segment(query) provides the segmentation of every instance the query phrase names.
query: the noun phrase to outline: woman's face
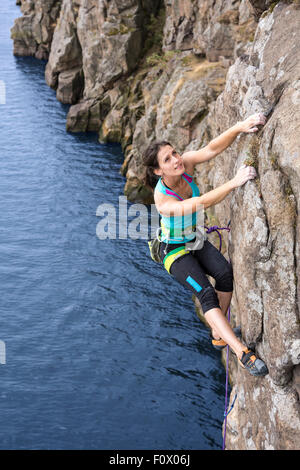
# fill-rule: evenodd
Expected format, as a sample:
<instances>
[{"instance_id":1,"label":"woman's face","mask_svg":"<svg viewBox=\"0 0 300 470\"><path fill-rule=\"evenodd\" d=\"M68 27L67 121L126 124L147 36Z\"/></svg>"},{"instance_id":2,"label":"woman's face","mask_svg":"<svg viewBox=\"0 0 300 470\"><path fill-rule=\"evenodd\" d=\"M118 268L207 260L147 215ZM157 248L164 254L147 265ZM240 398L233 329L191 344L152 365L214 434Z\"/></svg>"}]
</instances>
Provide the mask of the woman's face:
<instances>
[{"instance_id":1,"label":"woman's face","mask_svg":"<svg viewBox=\"0 0 300 470\"><path fill-rule=\"evenodd\" d=\"M158 158L159 168L154 170L155 174L159 176L175 176L183 174L185 169L182 158L176 151L174 148L168 145L165 145L159 150L157 158Z\"/></svg>"}]
</instances>

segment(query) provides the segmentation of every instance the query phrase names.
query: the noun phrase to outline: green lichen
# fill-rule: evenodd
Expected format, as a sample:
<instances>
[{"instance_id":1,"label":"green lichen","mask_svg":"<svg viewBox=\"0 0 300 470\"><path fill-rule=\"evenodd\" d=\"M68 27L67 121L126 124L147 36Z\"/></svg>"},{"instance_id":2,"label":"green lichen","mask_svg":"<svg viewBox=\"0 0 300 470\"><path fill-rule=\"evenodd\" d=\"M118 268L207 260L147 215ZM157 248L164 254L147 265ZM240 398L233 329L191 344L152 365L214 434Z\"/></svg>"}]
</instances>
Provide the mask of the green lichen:
<instances>
[{"instance_id":1,"label":"green lichen","mask_svg":"<svg viewBox=\"0 0 300 470\"><path fill-rule=\"evenodd\" d=\"M163 68L165 67L165 66L169 61L171 59L176 55L177 51L167 51L163 54L155 52L148 56L146 60L146 63L151 66L159 66Z\"/></svg>"},{"instance_id":2,"label":"green lichen","mask_svg":"<svg viewBox=\"0 0 300 470\"><path fill-rule=\"evenodd\" d=\"M279 2L281 0L276 0L278 1L275 1L271 3L269 9L267 10L271 13L272 13L275 7Z\"/></svg>"},{"instance_id":3,"label":"green lichen","mask_svg":"<svg viewBox=\"0 0 300 470\"><path fill-rule=\"evenodd\" d=\"M254 167L257 171L258 167L258 160L256 156L252 154L248 151L247 153L247 157L246 158L243 162L245 165Z\"/></svg>"},{"instance_id":4,"label":"green lichen","mask_svg":"<svg viewBox=\"0 0 300 470\"><path fill-rule=\"evenodd\" d=\"M197 57L193 54L190 54L186 56L181 59L181 62L183 66L190 66L194 64L195 62L195 57Z\"/></svg>"},{"instance_id":5,"label":"green lichen","mask_svg":"<svg viewBox=\"0 0 300 470\"><path fill-rule=\"evenodd\" d=\"M251 143L247 152L247 156L243 163L248 166L250 166L254 167L257 173L257 178L253 181L256 185L259 195L260 198L262 198L261 185L260 181L258 177L258 173L259 163L258 159L259 147L259 140L257 136L253 136L253 139Z\"/></svg>"},{"instance_id":6,"label":"green lichen","mask_svg":"<svg viewBox=\"0 0 300 470\"><path fill-rule=\"evenodd\" d=\"M272 167L273 170L279 170L278 155L274 152L270 152L270 160Z\"/></svg>"},{"instance_id":7,"label":"green lichen","mask_svg":"<svg viewBox=\"0 0 300 470\"><path fill-rule=\"evenodd\" d=\"M285 186L284 190L285 188L285 192L288 197L290 196L294 196L294 194L291 186L289 182L286 182Z\"/></svg>"},{"instance_id":8,"label":"green lichen","mask_svg":"<svg viewBox=\"0 0 300 470\"><path fill-rule=\"evenodd\" d=\"M163 3L157 15L151 14L148 23L144 25L144 29L146 33L146 38L144 44L143 56L150 50L154 49L155 52L161 52L162 48L163 36L163 30L165 22L165 8Z\"/></svg>"},{"instance_id":9,"label":"green lichen","mask_svg":"<svg viewBox=\"0 0 300 470\"><path fill-rule=\"evenodd\" d=\"M286 177L284 182L284 186L283 189L285 194L285 198L287 202L288 206L288 210L292 219L293 219L293 226L295 231L297 227L297 208L296 199L293 190L289 181L287 177Z\"/></svg>"},{"instance_id":10,"label":"green lichen","mask_svg":"<svg viewBox=\"0 0 300 470\"><path fill-rule=\"evenodd\" d=\"M261 18L263 18L272 13L274 9L279 2L281 0L277 0L277 1L272 2L267 10L266 10L262 13Z\"/></svg>"},{"instance_id":11,"label":"green lichen","mask_svg":"<svg viewBox=\"0 0 300 470\"><path fill-rule=\"evenodd\" d=\"M112 28L108 31L107 36L111 36L128 34L128 33L136 31L136 29L134 28L130 28L122 23L121 22L118 28L116 27Z\"/></svg>"},{"instance_id":12,"label":"green lichen","mask_svg":"<svg viewBox=\"0 0 300 470\"><path fill-rule=\"evenodd\" d=\"M243 163L248 166L251 166L258 170L258 157L260 144L259 139L257 135L254 135L249 146L249 148L247 152L246 151L247 157Z\"/></svg>"},{"instance_id":13,"label":"green lichen","mask_svg":"<svg viewBox=\"0 0 300 470\"><path fill-rule=\"evenodd\" d=\"M161 54L154 52L156 53L153 53L149 56L147 57L146 62L148 65L153 66L159 65L163 63L164 61L163 57Z\"/></svg>"}]
</instances>

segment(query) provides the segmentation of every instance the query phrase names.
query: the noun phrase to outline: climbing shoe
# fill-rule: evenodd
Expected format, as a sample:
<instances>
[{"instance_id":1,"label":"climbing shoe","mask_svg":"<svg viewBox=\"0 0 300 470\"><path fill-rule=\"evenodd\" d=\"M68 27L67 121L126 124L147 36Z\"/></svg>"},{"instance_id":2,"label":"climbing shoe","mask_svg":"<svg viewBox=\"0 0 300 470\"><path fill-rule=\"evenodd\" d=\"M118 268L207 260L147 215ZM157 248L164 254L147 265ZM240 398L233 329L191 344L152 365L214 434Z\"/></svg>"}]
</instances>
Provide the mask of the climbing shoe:
<instances>
[{"instance_id":1,"label":"climbing shoe","mask_svg":"<svg viewBox=\"0 0 300 470\"><path fill-rule=\"evenodd\" d=\"M227 345L227 343L222 339L221 338L217 340L212 337L212 333L211 336L210 334L211 338L212 344L215 349L220 350L224 349ZM240 338L241 338L241 327L234 327L233 330L236 336Z\"/></svg>"},{"instance_id":2,"label":"climbing shoe","mask_svg":"<svg viewBox=\"0 0 300 470\"><path fill-rule=\"evenodd\" d=\"M239 361L240 365L245 369L248 370L251 375L256 376L264 376L268 374L268 369L265 363L260 359L256 357L255 353L251 350L247 349L248 350L244 351L242 356L240 360Z\"/></svg>"}]
</instances>

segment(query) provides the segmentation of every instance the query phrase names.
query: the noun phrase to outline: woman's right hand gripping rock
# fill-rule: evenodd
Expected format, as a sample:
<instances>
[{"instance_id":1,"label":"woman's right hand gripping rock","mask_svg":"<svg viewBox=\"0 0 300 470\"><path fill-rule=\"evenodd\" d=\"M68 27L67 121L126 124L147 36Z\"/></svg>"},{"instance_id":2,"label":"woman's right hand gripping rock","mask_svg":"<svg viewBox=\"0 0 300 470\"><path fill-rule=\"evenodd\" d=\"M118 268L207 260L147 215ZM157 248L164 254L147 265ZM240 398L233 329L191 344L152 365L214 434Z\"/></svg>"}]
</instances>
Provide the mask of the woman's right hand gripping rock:
<instances>
[{"instance_id":1,"label":"woman's right hand gripping rock","mask_svg":"<svg viewBox=\"0 0 300 470\"><path fill-rule=\"evenodd\" d=\"M243 185L249 180L256 178L257 174L255 168L251 166L246 166L244 163L238 170L235 176L232 180L234 187L239 187Z\"/></svg>"}]
</instances>

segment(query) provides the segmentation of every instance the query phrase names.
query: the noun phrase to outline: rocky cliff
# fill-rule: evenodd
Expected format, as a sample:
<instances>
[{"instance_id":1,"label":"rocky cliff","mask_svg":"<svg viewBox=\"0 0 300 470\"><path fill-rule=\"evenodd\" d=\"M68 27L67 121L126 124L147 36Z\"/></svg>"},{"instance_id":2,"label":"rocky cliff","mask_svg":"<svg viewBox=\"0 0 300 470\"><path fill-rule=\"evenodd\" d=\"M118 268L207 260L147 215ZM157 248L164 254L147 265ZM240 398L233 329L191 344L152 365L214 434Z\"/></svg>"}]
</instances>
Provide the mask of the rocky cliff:
<instances>
[{"instance_id":1,"label":"rocky cliff","mask_svg":"<svg viewBox=\"0 0 300 470\"><path fill-rule=\"evenodd\" d=\"M197 179L202 193L225 182L245 160L257 168L258 178L237 190L207 214L208 220L225 225L231 219L231 231L227 246L234 270L235 288L232 304L233 323L241 325L244 339L267 363L270 373L264 379L251 377L237 366L235 359L231 354L230 367L233 387L232 394L238 393L236 404L228 417L226 449L300 449L300 403L299 262L300 258L298 206L300 182L300 150L299 139L300 117L300 1L271 2L267 0L34 0L20 0L23 17L16 20L12 33L15 55L34 55L47 60L45 81L56 90L58 100L72 105L68 113L66 126L68 131L97 131L101 142L114 141L121 142L125 157L122 172L126 177L125 194L133 201L152 202L152 192L143 183L144 170L141 161L142 152L153 139L168 139L180 151L199 148L229 127L253 113L275 107L266 125L254 135L240 135L229 149L212 161L198 166Z\"/></svg>"}]
</instances>

